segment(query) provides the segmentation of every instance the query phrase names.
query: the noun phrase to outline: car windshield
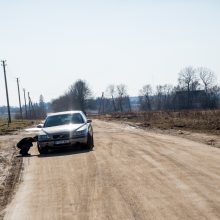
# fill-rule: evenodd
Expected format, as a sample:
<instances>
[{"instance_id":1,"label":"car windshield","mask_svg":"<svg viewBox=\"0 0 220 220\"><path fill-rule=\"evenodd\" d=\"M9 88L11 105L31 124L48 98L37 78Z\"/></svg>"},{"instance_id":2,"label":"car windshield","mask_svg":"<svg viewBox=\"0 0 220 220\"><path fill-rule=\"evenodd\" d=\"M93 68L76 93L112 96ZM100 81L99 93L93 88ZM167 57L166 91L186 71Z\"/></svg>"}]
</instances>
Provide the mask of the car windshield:
<instances>
[{"instance_id":1,"label":"car windshield","mask_svg":"<svg viewBox=\"0 0 220 220\"><path fill-rule=\"evenodd\" d=\"M73 114L66 114L50 116L46 119L44 126L45 127L50 127L63 125L70 124L80 124L84 123L84 121L80 113L75 113Z\"/></svg>"}]
</instances>

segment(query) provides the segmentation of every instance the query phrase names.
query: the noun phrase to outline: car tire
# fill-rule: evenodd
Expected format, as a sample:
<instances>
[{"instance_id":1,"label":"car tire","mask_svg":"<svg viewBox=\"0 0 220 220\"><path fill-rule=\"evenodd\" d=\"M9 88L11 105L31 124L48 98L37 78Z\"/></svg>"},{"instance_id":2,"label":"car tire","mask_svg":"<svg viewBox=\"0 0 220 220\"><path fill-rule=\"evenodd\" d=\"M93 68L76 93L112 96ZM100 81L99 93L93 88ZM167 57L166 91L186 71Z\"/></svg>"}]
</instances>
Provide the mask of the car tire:
<instances>
[{"instance_id":1,"label":"car tire","mask_svg":"<svg viewBox=\"0 0 220 220\"><path fill-rule=\"evenodd\" d=\"M41 148L38 144L38 150L40 154L47 154L48 152L48 148L44 147L45 148Z\"/></svg>"},{"instance_id":2,"label":"car tire","mask_svg":"<svg viewBox=\"0 0 220 220\"><path fill-rule=\"evenodd\" d=\"M93 135L91 136L89 133L87 139L86 149L91 150L92 150L94 146L94 142Z\"/></svg>"}]
</instances>

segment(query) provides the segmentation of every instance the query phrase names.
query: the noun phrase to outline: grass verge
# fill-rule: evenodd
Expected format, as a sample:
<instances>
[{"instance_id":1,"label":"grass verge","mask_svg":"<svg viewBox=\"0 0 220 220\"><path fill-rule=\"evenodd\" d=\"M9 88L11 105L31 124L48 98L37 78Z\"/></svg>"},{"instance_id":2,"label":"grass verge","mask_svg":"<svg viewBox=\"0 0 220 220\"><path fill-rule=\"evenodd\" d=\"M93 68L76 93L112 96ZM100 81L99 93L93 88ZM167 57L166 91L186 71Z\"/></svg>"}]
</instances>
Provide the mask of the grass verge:
<instances>
[{"instance_id":1,"label":"grass verge","mask_svg":"<svg viewBox=\"0 0 220 220\"><path fill-rule=\"evenodd\" d=\"M0 119L0 135L2 135L11 134L11 133L21 129L28 128L26 127L33 126L35 123L35 121L31 120L12 120L12 123L8 124L6 120L2 119Z\"/></svg>"},{"instance_id":2,"label":"grass verge","mask_svg":"<svg viewBox=\"0 0 220 220\"><path fill-rule=\"evenodd\" d=\"M170 111L156 111L142 112L120 113L105 114L97 116L99 119L110 120L108 121L114 120L121 121L134 124L141 127L155 128L164 129L164 130L169 129L185 130L215 134L220 134L220 110L198 111L200 110L192 110L188 111L180 111L176 112Z\"/></svg>"}]
</instances>

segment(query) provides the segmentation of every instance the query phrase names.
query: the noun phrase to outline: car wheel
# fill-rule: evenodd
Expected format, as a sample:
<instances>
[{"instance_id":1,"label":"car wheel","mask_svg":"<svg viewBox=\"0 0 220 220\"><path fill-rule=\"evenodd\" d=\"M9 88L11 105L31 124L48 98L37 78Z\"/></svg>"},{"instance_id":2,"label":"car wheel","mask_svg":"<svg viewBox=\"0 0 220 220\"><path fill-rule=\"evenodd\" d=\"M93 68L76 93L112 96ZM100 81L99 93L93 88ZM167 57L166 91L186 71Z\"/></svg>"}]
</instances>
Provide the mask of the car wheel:
<instances>
[{"instance_id":1,"label":"car wheel","mask_svg":"<svg viewBox=\"0 0 220 220\"><path fill-rule=\"evenodd\" d=\"M38 144L38 150L40 154L47 154L48 152L48 148L44 147L45 148L41 148Z\"/></svg>"},{"instance_id":2,"label":"car wheel","mask_svg":"<svg viewBox=\"0 0 220 220\"><path fill-rule=\"evenodd\" d=\"M90 150L92 150L94 146L93 134L92 136L89 134L88 134L86 148Z\"/></svg>"}]
</instances>

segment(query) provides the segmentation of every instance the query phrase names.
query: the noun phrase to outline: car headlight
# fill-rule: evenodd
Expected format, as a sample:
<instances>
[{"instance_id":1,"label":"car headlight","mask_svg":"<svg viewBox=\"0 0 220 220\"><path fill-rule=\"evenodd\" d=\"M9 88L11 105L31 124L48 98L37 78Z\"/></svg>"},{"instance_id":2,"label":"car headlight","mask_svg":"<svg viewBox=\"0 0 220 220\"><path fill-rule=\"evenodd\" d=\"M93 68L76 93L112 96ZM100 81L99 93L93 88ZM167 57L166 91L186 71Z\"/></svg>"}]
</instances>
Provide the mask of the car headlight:
<instances>
[{"instance_id":1,"label":"car headlight","mask_svg":"<svg viewBox=\"0 0 220 220\"><path fill-rule=\"evenodd\" d=\"M39 135L38 138L39 141L44 141L49 139L51 138L47 135Z\"/></svg>"},{"instance_id":2,"label":"car headlight","mask_svg":"<svg viewBox=\"0 0 220 220\"><path fill-rule=\"evenodd\" d=\"M77 136L86 135L87 131L87 129L83 129L85 130L78 130L73 133L73 136Z\"/></svg>"}]
</instances>

